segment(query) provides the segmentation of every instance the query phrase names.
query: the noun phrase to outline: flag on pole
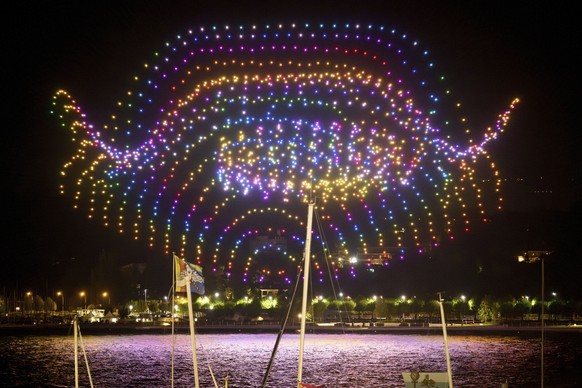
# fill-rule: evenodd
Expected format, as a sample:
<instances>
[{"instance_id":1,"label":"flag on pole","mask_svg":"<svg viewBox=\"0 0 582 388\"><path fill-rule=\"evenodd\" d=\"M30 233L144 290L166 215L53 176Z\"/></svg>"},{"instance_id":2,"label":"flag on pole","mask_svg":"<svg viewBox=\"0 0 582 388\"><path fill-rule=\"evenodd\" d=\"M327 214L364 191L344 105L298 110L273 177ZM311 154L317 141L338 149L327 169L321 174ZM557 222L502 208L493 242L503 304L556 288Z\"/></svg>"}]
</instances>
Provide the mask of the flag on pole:
<instances>
[{"instance_id":1,"label":"flag on pole","mask_svg":"<svg viewBox=\"0 0 582 388\"><path fill-rule=\"evenodd\" d=\"M174 255L176 272L176 277L175 292L187 292L187 282L190 278L191 291L201 295L205 294L204 279L201 266L190 263Z\"/></svg>"}]
</instances>

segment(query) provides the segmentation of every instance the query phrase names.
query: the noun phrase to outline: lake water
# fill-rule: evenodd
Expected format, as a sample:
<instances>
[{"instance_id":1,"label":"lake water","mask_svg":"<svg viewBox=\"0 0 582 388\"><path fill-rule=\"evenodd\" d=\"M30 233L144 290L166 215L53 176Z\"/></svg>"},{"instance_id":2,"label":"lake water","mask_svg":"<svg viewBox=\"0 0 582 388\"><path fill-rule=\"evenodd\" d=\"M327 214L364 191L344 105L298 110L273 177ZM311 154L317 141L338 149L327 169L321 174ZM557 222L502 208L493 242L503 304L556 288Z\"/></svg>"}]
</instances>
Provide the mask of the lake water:
<instances>
[{"instance_id":1,"label":"lake water","mask_svg":"<svg viewBox=\"0 0 582 388\"><path fill-rule=\"evenodd\" d=\"M446 372L446 359L442 334L306 334L303 368L303 382L328 388L345 387L404 387L402 372L410 371L429 372ZM454 387L500 387L506 380L509 387L540 387L540 337L530 334L525 336L517 335L449 335L448 339ZM171 365L172 343L171 335L155 334L137 334L133 335L83 335L82 340L88 360L92 380L95 387L171 387ZM0 387L75 387L73 334L67 336L49 335L9 335L0 337ZM229 387L261 387L276 340L276 334L197 334L200 387L214 387L209 365L220 386L224 387L224 378L228 374ZM545 334L544 374L546 387L582 387L582 333L549 332ZM269 377L268 387L278 388L295 387L299 342L299 334L286 334L282 337ZM175 335L174 387L194 387L194 382L190 336L186 334ZM80 386L90 386L81 348L79 354Z\"/></svg>"}]
</instances>

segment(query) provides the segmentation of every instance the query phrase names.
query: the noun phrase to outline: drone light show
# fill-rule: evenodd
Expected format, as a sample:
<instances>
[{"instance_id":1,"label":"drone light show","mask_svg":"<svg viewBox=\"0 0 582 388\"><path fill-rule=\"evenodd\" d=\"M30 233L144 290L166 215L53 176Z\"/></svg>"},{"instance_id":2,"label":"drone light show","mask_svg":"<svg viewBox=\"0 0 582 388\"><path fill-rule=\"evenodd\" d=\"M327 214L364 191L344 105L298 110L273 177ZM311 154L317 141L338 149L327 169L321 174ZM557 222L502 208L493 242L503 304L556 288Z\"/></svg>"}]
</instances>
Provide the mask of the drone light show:
<instances>
[{"instance_id":1,"label":"drone light show","mask_svg":"<svg viewBox=\"0 0 582 388\"><path fill-rule=\"evenodd\" d=\"M464 232L502 207L501 176L487 150L501 135L518 100L504 102L506 111L491 113L491 121L472 129L459 100L425 48L405 34L379 25L347 24L288 24L206 26L186 31L147 58L142 68L127 76L127 91L121 96L111 96L110 112L89 112L64 89L55 93L52 109L77 149L61 170L60 192L82 213L111 230L128 235L146 245L173 252L212 271L221 270L246 282L256 275L265 280L290 283L301 260L305 236L307 202L312 196L317 200L318 240L325 244L325 257L316 257L316 267L328 259L351 276L373 265L386 265L391 260L405 260L407 252L421 251ZM106 113L108 121L96 123L91 118Z\"/></svg>"}]
</instances>

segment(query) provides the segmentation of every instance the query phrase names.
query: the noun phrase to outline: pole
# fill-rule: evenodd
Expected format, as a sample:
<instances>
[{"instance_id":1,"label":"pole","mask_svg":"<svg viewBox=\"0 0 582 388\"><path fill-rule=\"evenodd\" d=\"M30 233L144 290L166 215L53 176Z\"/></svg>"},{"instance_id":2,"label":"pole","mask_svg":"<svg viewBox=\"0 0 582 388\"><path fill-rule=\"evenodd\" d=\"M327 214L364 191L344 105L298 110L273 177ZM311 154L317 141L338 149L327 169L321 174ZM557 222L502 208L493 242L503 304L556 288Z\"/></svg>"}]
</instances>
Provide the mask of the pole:
<instances>
[{"instance_id":1,"label":"pole","mask_svg":"<svg viewBox=\"0 0 582 388\"><path fill-rule=\"evenodd\" d=\"M528 251L518 256L518 261L522 262L531 263L541 261L541 351L540 357L541 363L540 367L541 383L541 387L544 388L544 339L545 321L544 317L545 313L544 309L545 309L545 272L545 258L552 254L552 251Z\"/></svg>"},{"instance_id":2,"label":"pole","mask_svg":"<svg viewBox=\"0 0 582 388\"><path fill-rule=\"evenodd\" d=\"M541 267L542 269L541 274L542 278L541 279L541 304L542 302L541 309L541 388L545 387L544 386L544 291L545 293L544 286L544 264L545 260L542 254L541 261Z\"/></svg>"},{"instance_id":3,"label":"pole","mask_svg":"<svg viewBox=\"0 0 582 388\"><path fill-rule=\"evenodd\" d=\"M174 253L172 255L173 268L172 266L172 290L171 321L172 343L171 368L171 388L174 388L174 360L175 352L174 354L175 346L175 338L174 334L175 330L175 307L174 309L175 301L176 274L176 257Z\"/></svg>"},{"instance_id":4,"label":"pole","mask_svg":"<svg viewBox=\"0 0 582 388\"><path fill-rule=\"evenodd\" d=\"M445 349L446 361L447 366L448 386L449 388L453 388L452 377L452 371L450 362L450 358L448 346L448 342L446 326L445 316L444 312L443 301L439 292L438 294L438 301L440 309L441 318L443 333Z\"/></svg>"},{"instance_id":5,"label":"pole","mask_svg":"<svg viewBox=\"0 0 582 388\"><path fill-rule=\"evenodd\" d=\"M76 315L73 320L74 342L74 359L75 381L75 387L78 388L79 386L79 380L78 359L78 320Z\"/></svg>"},{"instance_id":6,"label":"pole","mask_svg":"<svg viewBox=\"0 0 582 388\"><path fill-rule=\"evenodd\" d=\"M306 319L306 313L308 289L310 264L310 251L312 228L312 224L314 201L310 200L308 210L308 215L304 259L304 277L303 284L302 307L300 333L300 345L298 367L297 387L300 388L302 380L302 367L303 361L304 343Z\"/></svg>"},{"instance_id":7,"label":"pole","mask_svg":"<svg viewBox=\"0 0 582 388\"><path fill-rule=\"evenodd\" d=\"M195 388L199 388L199 383L197 362L196 355L196 344L194 326L194 317L192 305L191 287L191 283L192 275L190 269L188 269L187 274L186 283L187 281L187 293L189 314L190 334L191 339L192 355L194 372L194 376Z\"/></svg>"}]
</instances>

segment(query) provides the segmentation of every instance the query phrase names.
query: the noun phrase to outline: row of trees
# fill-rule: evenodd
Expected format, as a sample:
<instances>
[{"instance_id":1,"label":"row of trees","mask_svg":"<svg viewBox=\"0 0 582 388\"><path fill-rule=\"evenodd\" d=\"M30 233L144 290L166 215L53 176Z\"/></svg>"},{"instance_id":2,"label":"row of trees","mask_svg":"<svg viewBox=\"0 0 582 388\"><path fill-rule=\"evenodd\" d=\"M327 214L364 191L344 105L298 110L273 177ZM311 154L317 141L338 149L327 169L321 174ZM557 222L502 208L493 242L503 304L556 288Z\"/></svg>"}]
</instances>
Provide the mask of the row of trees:
<instances>
[{"instance_id":1,"label":"row of trees","mask_svg":"<svg viewBox=\"0 0 582 388\"><path fill-rule=\"evenodd\" d=\"M316 322L346 320L364 320L368 321L383 320L393 321L410 320L440 321L440 308L436 299L425 300L418 298L386 298L378 297L330 299L318 297L311 300L308 310L308 319ZM535 299L531 299L527 297L498 299L490 296L485 296L478 299L454 298L442 302L447 321L459 321L471 318L484 323L495 323L506 320L523 320L541 314L541 303ZM288 300L286 294L272 298L244 298L237 300L223 300L218 297L201 296L196 299L194 309L204 314L209 321L245 321L261 316L266 319L280 321L287 314ZM566 301L555 298L544 302L544 314L546 320L572 321L582 316L582 301ZM171 311L169 304L163 301L153 302L146 307L153 313ZM177 299L175 309L177 313L187 315L186 298ZM295 319L300 311L299 301L295 301L291 308L291 318ZM135 300L135 306L142 309L143 301Z\"/></svg>"},{"instance_id":2,"label":"row of trees","mask_svg":"<svg viewBox=\"0 0 582 388\"><path fill-rule=\"evenodd\" d=\"M331 299L322 297L313 298L308 309L309 319L319 322L341 320L438 320L440 316L439 306L436 299L408 298L402 296L398 298L373 297L368 297ZM278 321L284 317L289 307L289 296L285 293L267 297L249 296L236 300L228 293L211 295L195 296L195 310L202 313L211 321L235 320L240 321L250 320L259 316ZM541 301L524 296L519 298L510 297L498 298L487 295L479 298L467 298L463 296L444 300L443 305L447 320L456 321L469 317L482 322L498 322L502 320L520 320L541 314ZM168 299L134 300L115 306L108 306L104 304L87 306L87 308L101 308L118 313L122 319L132 312L138 313L167 314L173 312L187 316L186 298L178 296L173 307ZM60 310L74 312L76 308L61 308L60 303L50 297L42 298L39 294L16 301L6 297L0 298L0 312L5 316L16 313L24 314L56 313ZM554 297L544 302L545 319L571 321L582 315L582 301L567 301ZM291 310L291 317L296 318L300 311L299 301L294 301Z\"/></svg>"},{"instance_id":3,"label":"row of trees","mask_svg":"<svg viewBox=\"0 0 582 388\"><path fill-rule=\"evenodd\" d=\"M362 320L376 320L380 319L393 320L413 320L440 321L440 308L436 299L427 300L416 298L382 298L373 297L357 299L329 300L322 298L313 299L310 310L313 320L318 321L344 319L339 312L348 312L350 317ZM498 322L504 320L521 320L530 314L541 314L541 302L524 297L517 299L510 297L501 300L488 296L477 299L455 298L442 302L447 321L459 321L470 317L482 322ZM544 302L544 313L551 316L544 319L561 320L571 320L578 316L582 316L582 302L569 302L557 299Z\"/></svg>"}]
</instances>

